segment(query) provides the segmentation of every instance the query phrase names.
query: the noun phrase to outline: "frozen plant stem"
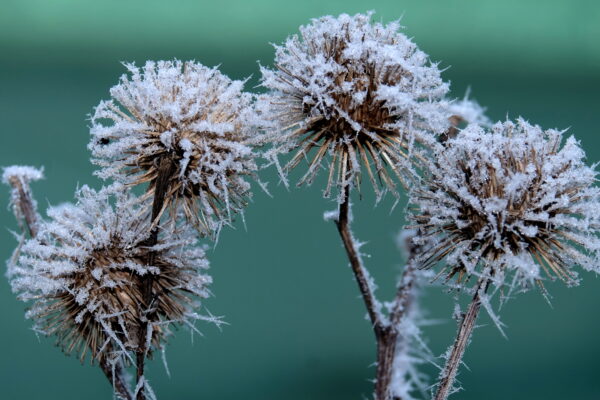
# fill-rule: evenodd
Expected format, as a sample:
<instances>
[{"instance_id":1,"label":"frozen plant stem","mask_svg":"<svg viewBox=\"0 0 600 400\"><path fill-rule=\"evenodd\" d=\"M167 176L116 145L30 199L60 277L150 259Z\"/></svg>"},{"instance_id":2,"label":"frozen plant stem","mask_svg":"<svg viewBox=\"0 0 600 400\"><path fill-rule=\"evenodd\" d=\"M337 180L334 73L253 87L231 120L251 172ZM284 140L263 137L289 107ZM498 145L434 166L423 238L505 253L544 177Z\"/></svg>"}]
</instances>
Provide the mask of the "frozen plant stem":
<instances>
[{"instance_id":1,"label":"frozen plant stem","mask_svg":"<svg viewBox=\"0 0 600 400\"><path fill-rule=\"evenodd\" d=\"M489 278L480 278L477 284L475 292L466 312L462 318L454 344L448 357L438 385L434 400L446 400L452 392L454 382L466 348L469 343L481 306L481 296L484 295L489 284Z\"/></svg>"},{"instance_id":2,"label":"frozen plant stem","mask_svg":"<svg viewBox=\"0 0 600 400\"><path fill-rule=\"evenodd\" d=\"M367 273L362 263L358 249L350 228L350 201L349 197L350 193L349 187L344 188L344 200L339 206L338 217L335 222L364 302L373 328L377 347L377 366L375 386L375 400L392 400L390 386L392 378L394 360L399 334L398 326L410 306L412 298L411 293L414 283L414 274L416 266L414 259L417 249L412 246L406 269L405 269L391 310L389 322L384 319L379 310L378 302L374 295ZM397 397L393 400L403 400Z\"/></svg>"},{"instance_id":3,"label":"frozen plant stem","mask_svg":"<svg viewBox=\"0 0 600 400\"><path fill-rule=\"evenodd\" d=\"M152 225L152 230L146 244L150 248L156 245L158 240L159 223L156 219L160 215L163 208L167 189L169 186L169 178L173 175L174 166L173 161L169 155L161 157L157 176L152 184L154 185L154 194L151 219ZM145 315L152 312L153 295L152 291L153 281L153 277L151 273L147 273L143 278L141 283L145 309L145 313L141 313L142 317L138 334L138 349L136 355L136 374L138 383L144 378L145 361L148 350L147 336L149 315ZM137 393L136 400L146 400L144 386L142 386ZM149 251L147 265L154 265L155 254L153 251Z\"/></svg>"}]
</instances>

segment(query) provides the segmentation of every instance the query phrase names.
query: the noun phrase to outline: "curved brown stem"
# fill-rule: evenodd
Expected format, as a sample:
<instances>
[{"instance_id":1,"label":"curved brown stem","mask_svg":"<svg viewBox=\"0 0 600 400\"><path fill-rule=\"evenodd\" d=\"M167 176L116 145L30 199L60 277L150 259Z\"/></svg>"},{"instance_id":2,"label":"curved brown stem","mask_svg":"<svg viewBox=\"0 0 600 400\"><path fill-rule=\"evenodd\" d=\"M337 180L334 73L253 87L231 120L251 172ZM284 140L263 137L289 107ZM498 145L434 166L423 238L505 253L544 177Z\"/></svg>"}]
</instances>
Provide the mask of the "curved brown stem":
<instances>
[{"instance_id":1,"label":"curved brown stem","mask_svg":"<svg viewBox=\"0 0 600 400\"><path fill-rule=\"evenodd\" d=\"M485 293L489 284L489 278L480 278L477 284L475 292L466 312L463 317L458 330L457 335L450 354L448 357L438 385L434 400L446 400L451 393L455 379L463 357L466 348L470 340L481 306L481 295Z\"/></svg>"},{"instance_id":2,"label":"curved brown stem","mask_svg":"<svg viewBox=\"0 0 600 400\"><path fill-rule=\"evenodd\" d=\"M337 218L335 222L365 305L373 328L377 345L377 366L375 388L375 400L391 400L390 386L392 378L394 360L399 334L397 327L410 307L416 267L414 260L416 249L411 248L408 265L403 274L390 316L390 323L383 320L381 315L377 309L377 302L371 286L350 228L350 191L348 185L344 191L344 200L339 206Z\"/></svg>"}]
</instances>

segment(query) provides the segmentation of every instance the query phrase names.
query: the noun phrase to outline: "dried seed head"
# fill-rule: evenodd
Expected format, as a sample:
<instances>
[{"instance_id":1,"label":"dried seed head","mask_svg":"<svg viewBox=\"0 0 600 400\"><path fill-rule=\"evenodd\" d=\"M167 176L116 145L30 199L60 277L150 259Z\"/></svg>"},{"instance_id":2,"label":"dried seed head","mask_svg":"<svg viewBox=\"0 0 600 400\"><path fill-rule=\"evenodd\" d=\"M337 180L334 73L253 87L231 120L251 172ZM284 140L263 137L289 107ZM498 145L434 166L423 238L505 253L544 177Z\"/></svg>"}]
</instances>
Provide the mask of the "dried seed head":
<instances>
[{"instance_id":1,"label":"dried seed head","mask_svg":"<svg viewBox=\"0 0 600 400\"><path fill-rule=\"evenodd\" d=\"M460 284L465 277L484 274L499 284L503 284L507 272L512 272L516 282L525 286L542 278L541 269L552 279L557 277L569 284L577 284L577 273L571 268L577 264L587 270L600 272L598 264L600 208L599 190L594 186L597 172L584 164L585 155L575 138L569 137L561 148L563 133L555 130L545 131L522 120L495 124L489 133L476 125L470 125L438 149L422 183L412 191L411 200L415 207L411 216L420 232L418 239L426 248L422 258L423 266L429 267L443 260L445 265L440 274L446 274L448 280L456 275Z\"/></svg>"},{"instance_id":2,"label":"dried seed head","mask_svg":"<svg viewBox=\"0 0 600 400\"><path fill-rule=\"evenodd\" d=\"M102 168L97 173L102 179L111 178L133 185L148 183L148 198L157 192L166 194L164 209L170 206L174 217L177 206L181 205L186 216L202 234L212 234L231 219L231 214L240 211L245 205L250 194L250 185L244 178L255 173L256 167L251 146L252 138L251 122L252 118L251 95L242 91L244 82L231 80L214 68L209 68L195 62L161 61L146 63L142 69L126 63L130 76L122 76L119 84L110 89L112 100L103 102L96 108L92 121L90 148L94 157L93 162Z\"/></svg>"},{"instance_id":3,"label":"dried seed head","mask_svg":"<svg viewBox=\"0 0 600 400\"><path fill-rule=\"evenodd\" d=\"M448 126L447 114L440 110L440 103L449 86L442 81L437 66L429 63L427 55L421 51L404 35L398 32L400 26L397 21L386 25L371 22L371 13L352 16L344 14L336 18L328 16L313 20L311 24L300 28L300 37L295 35L287 39L283 46L276 46L275 69L262 68L262 85L271 91L260 98L257 107L263 118L266 129L271 130L274 147L265 154L276 164L278 155L297 149L297 154L279 171L282 175L295 167L305 158L310 161L308 171L298 184L311 183L326 158L330 156L327 187L324 194L328 197L334 184L341 192L349 185L359 186L362 163L379 198L387 190L397 195L395 177L404 182L411 166L407 159L414 140L429 143L432 139L432 134L444 132ZM315 155L308 156L312 149Z\"/></svg>"},{"instance_id":4,"label":"dried seed head","mask_svg":"<svg viewBox=\"0 0 600 400\"><path fill-rule=\"evenodd\" d=\"M199 305L198 299L208 297L207 285L212 281L203 271L209 266L203 250L192 246L197 242L192 231L176 228L174 224L164 225L156 245L151 248L143 246L150 230L149 215L139 207L138 200L113 187L96 192L84 186L78 193L77 205L70 204L49 208L48 215L50 220L41 224L38 235L23 245L20 258L11 278L11 286L21 300L33 302L26 316L35 320L36 329L46 334L56 336L58 345L67 353L79 353L82 362L89 350L92 362L126 357L128 353L138 348L140 323L142 316L149 319L149 328L146 338L154 348L160 347L169 333L172 325L186 323L201 318L194 311ZM144 305L140 282L145 274L153 274L153 303ZM155 254L153 266L147 264L149 250ZM115 207L111 206L114 197Z\"/></svg>"}]
</instances>

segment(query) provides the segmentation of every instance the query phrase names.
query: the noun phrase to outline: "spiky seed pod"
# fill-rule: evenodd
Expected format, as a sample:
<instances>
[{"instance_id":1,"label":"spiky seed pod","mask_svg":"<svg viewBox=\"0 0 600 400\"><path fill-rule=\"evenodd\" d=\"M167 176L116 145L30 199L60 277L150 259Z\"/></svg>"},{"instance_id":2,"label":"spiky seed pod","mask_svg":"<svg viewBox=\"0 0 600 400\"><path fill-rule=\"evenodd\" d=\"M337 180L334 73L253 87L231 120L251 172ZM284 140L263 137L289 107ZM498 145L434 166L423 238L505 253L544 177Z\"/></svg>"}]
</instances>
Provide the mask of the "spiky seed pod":
<instances>
[{"instance_id":1,"label":"spiky seed pod","mask_svg":"<svg viewBox=\"0 0 600 400\"><path fill-rule=\"evenodd\" d=\"M272 131L273 148L266 153L267 158L278 164L277 156L297 149L295 156L279 171L283 176L306 158L310 164L308 170L298 184L311 183L322 166L328 170L328 180L324 195L328 198L334 185L341 191L349 185L359 186L362 163L378 198L387 190L397 195L396 178L404 182L411 163L407 161L413 140L429 142L432 134L444 132L448 126L447 115L440 111L439 103L448 90L448 85L442 81L438 67L429 63L427 55L398 30L400 26L397 21L386 25L371 22L371 13L352 16L343 14L338 17L328 16L312 20L311 24L300 28L300 36L290 36L282 46L276 46L275 69L262 68L262 83L270 92L259 98L258 109L262 114L266 127ZM329 165L323 165L327 157ZM309 156L312 149L316 153Z\"/></svg>"},{"instance_id":2,"label":"spiky seed pod","mask_svg":"<svg viewBox=\"0 0 600 400\"><path fill-rule=\"evenodd\" d=\"M170 206L174 217L178 205L181 205L186 216L202 234L212 234L231 219L231 215L244 207L250 194L250 184L244 179L257 169L252 148L255 138L251 126L253 113L250 104L253 96L242 91L244 82L231 80L214 68L209 68L194 62L175 61L147 62L142 69L126 63L130 76L123 75L119 83L110 90L112 100L100 102L92 118L91 141L89 146L94 157L92 161L102 168L97 173L102 179L110 178L132 185L149 183L147 197L165 193L163 210Z\"/></svg>"},{"instance_id":3,"label":"spiky seed pod","mask_svg":"<svg viewBox=\"0 0 600 400\"><path fill-rule=\"evenodd\" d=\"M48 212L49 221L41 224L37 237L26 242L21 249L21 255L11 277L11 287L21 300L33 302L26 315L35 321L36 329L48 335L56 335L57 344L67 353L79 353L81 361L90 353L92 362L97 361L102 364L110 360L123 359L140 345L139 340L140 319L149 318L149 328L145 336L149 346L161 347L174 324L187 324L202 317L194 312L199 306L199 300L209 295L207 288L212 279L203 271L209 267L203 249L196 246L195 232L189 228L177 228L174 224L164 225L157 244L149 249L143 244L150 231L148 214L140 206L137 199L114 187L96 192L84 186L78 193L76 205L69 204L50 208ZM144 304L139 282L145 274L153 274L153 304ZM153 265L147 265L148 254L151 250L155 255Z\"/></svg>"},{"instance_id":4,"label":"spiky seed pod","mask_svg":"<svg viewBox=\"0 0 600 400\"><path fill-rule=\"evenodd\" d=\"M585 154L575 139L569 136L562 147L563 131L544 130L520 119L515 123L509 121L495 124L489 132L475 125L470 125L436 151L434 160L426 171L422 184L412 190L411 201L414 206L411 217L421 232L418 241L427 247L422 254L423 267L429 267L441 261L445 264L439 274L451 278L456 276L459 283L471 275L485 276L501 286L509 272L518 284L526 286L543 278L542 269L550 279L558 278L570 284L578 283L577 273L573 269L577 264L587 270L599 272L599 258L600 198L598 188L594 186L598 172L584 163Z\"/></svg>"}]
</instances>

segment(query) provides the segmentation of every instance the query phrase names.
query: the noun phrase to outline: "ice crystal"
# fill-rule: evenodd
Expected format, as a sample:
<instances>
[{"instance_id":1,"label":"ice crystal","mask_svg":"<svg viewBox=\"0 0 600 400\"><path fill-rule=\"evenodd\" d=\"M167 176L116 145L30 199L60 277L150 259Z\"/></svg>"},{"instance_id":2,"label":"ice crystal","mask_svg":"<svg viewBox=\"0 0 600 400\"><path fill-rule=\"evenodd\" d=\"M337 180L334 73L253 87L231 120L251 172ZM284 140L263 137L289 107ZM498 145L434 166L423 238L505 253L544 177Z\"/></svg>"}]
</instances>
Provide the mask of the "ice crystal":
<instances>
[{"instance_id":1,"label":"ice crystal","mask_svg":"<svg viewBox=\"0 0 600 400\"><path fill-rule=\"evenodd\" d=\"M442 98L447 93L448 85L442 81L439 69L430 63L426 54L404 35L398 32L400 26L397 21L386 25L371 22L372 13L351 16L343 14L338 17L327 16L312 20L311 24L300 28L300 35L290 36L282 46L276 46L275 69L262 68L262 85L270 91L259 98L257 108L261 114L266 128L271 131L272 148L266 152L266 157L277 165L283 177L304 159L308 161L308 170L297 184L311 184L321 167L327 169L328 179L324 194L327 198L335 185L342 194L347 187L360 185L361 173L363 166L378 198L387 190L397 195L396 179L405 183L410 169L409 159L415 140L429 144L433 139L433 134L443 133L448 127L448 115L441 111ZM295 155L283 168L279 167L278 156L296 149ZM337 200L343 201L343 193Z\"/></svg>"},{"instance_id":2,"label":"ice crystal","mask_svg":"<svg viewBox=\"0 0 600 400\"><path fill-rule=\"evenodd\" d=\"M195 232L186 224L182 227L172 224L163 224L156 246L149 247L144 244L150 232L150 217L136 198L114 185L97 192L85 186L77 192L77 204L66 204L48 209L48 221L40 224L38 235L23 245L20 258L11 278L11 286L21 300L33 303L26 315L35 321L36 330L56 337L57 343L67 353L79 353L82 362L88 352L93 360L102 364L122 358L138 348L140 321L149 320L147 339L155 348L161 347L173 324L187 324L202 317L195 313L200 299L209 296L207 288L212 279L204 272L208 265L203 249L196 246ZM152 304L144 304L141 282L142 276L152 274ZM153 256L152 264L148 265L150 251Z\"/></svg>"},{"instance_id":3,"label":"ice crystal","mask_svg":"<svg viewBox=\"0 0 600 400\"><path fill-rule=\"evenodd\" d=\"M574 137L568 137L562 146L564 131L543 130L520 119L516 122L495 123L489 132L478 126L472 124L438 148L421 184L412 190L411 199L414 206L411 217L421 231L418 241L427 244L421 260L425 268L443 260L445 265L440 272L450 278L456 276L459 284L472 275L483 275L500 287L509 273L514 277L509 281L527 288L533 282L540 282L544 274L553 279L557 277L569 284L577 283L578 279L573 267L578 265L587 270L598 272L600 200L598 188L594 186L597 173L594 168L586 165L584 152Z\"/></svg>"},{"instance_id":4,"label":"ice crystal","mask_svg":"<svg viewBox=\"0 0 600 400\"><path fill-rule=\"evenodd\" d=\"M110 90L112 100L100 102L92 118L91 139L90 147L94 157L93 162L102 168L96 173L102 178L110 178L133 185L149 182L147 197L164 194L165 204L163 210L170 206L173 213L180 204L187 218L204 234L211 234L230 221L232 213L241 211L251 193L250 186L245 177L253 175L256 168L252 146L256 138L253 134L252 95L242 92L244 81L232 81L217 70L194 62L175 61L147 62L142 69L126 63L129 75L122 76L119 83Z\"/></svg>"}]
</instances>

